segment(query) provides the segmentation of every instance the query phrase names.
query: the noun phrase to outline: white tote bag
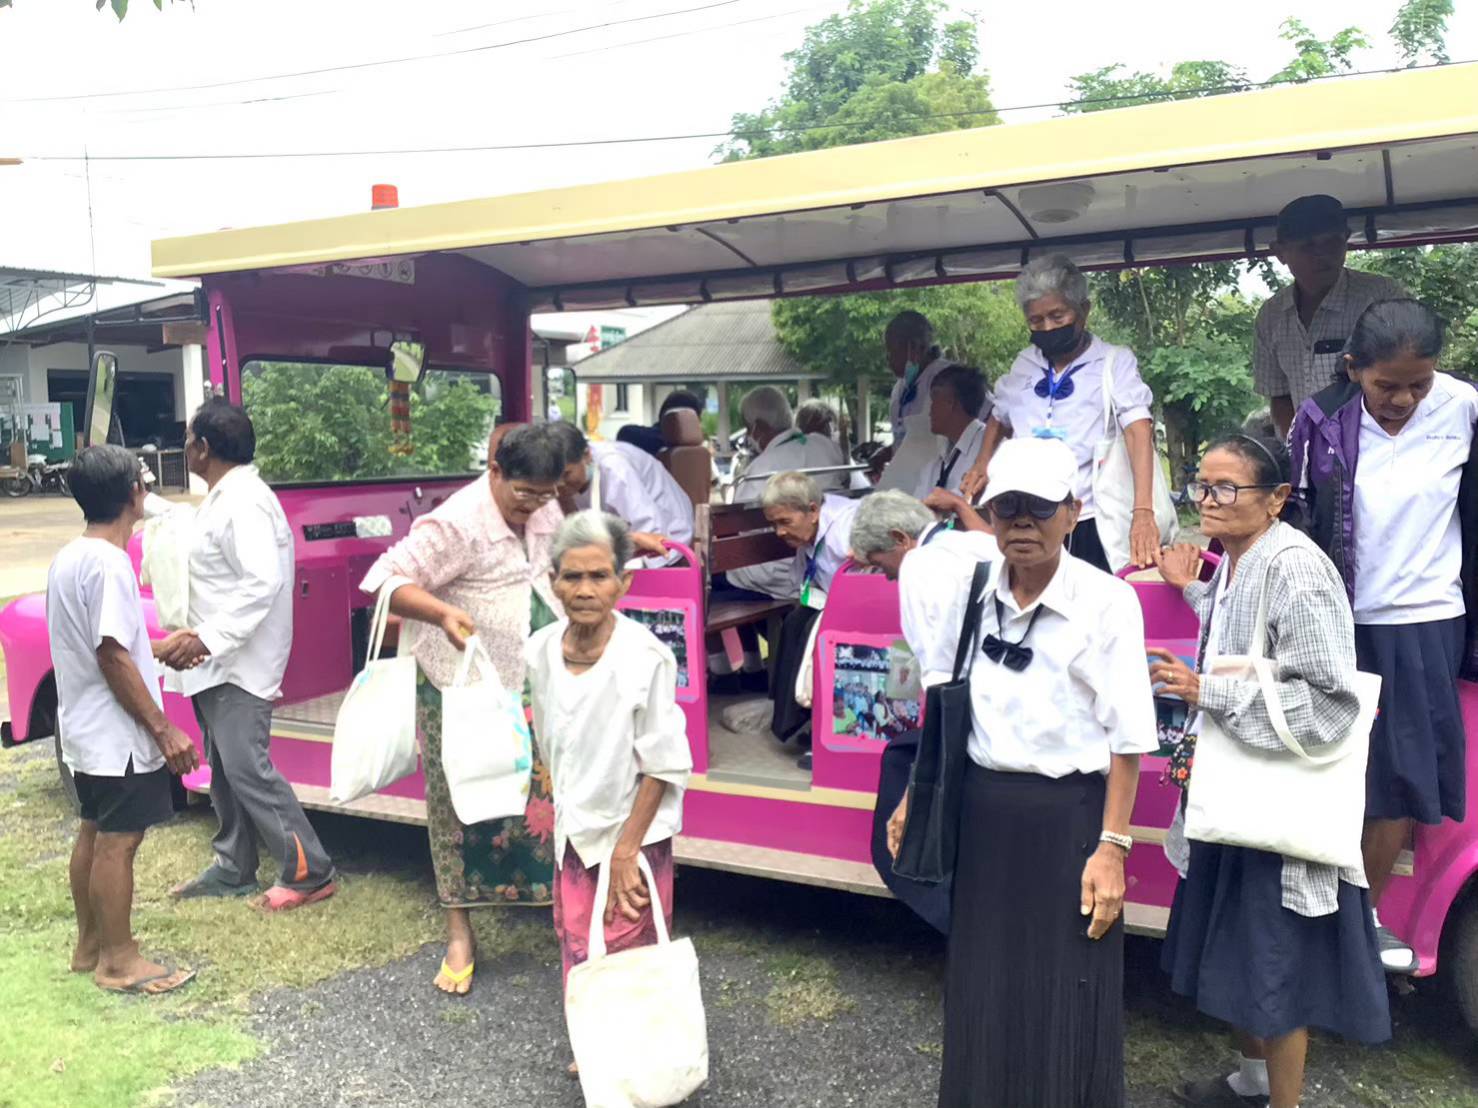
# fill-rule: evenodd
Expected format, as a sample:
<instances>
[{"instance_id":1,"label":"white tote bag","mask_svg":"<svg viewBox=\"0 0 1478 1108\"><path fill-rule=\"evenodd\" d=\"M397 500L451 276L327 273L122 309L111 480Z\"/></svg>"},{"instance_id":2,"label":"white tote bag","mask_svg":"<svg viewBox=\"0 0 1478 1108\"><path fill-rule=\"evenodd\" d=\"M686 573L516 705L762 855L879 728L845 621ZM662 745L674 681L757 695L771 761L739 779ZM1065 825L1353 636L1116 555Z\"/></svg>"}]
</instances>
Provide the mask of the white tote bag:
<instances>
[{"instance_id":1,"label":"white tote bag","mask_svg":"<svg viewBox=\"0 0 1478 1108\"><path fill-rule=\"evenodd\" d=\"M461 823L469 825L523 814L528 802L532 764L532 740L522 704L503 688L495 667L478 637L474 635L467 643L452 685L442 690L442 762L455 812Z\"/></svg>"},{"instance_id":2,"label":"white tote bag","mask_svg":"<svg viewBox=\"0 0 1478 1108\"><path fill-rule=\"evenodd\" d=\"M151 587L158 621L161 628L173 631L189 626L189 565L194 536L195 509L188 505L178 505L147 520L144 528L140 583Z\"/></svg>"},{"instance_id":3,"label":"white tote bag","mask_svg":"<svg viewBox=\"0 0 1478 1108\"><path fill-rule=\"evenodd\" d=\"M1267 851L1311 862L1353 868L1363 868L1361 845L1366 795L1365 779L1370 737L1379 702L1381 677L1356 671L1354 683L1360 712L1346 737L1308 753L1290 731L1278 694L1271 660L1264 656L1268 610L1268 576L1264 575L1250 655L1216 658L1211 672L1258 682L1274 728L1287 752L1254 748L1237 740L1209 713L1203 714L1186 801L1185 835L1189 839Z\"/></svg>"},{"instance_id":4,"label":"white tote bag","mask_svg":"<svg viewBox=\"0 0 1478 1108\"><path fill-rule=\"evenodd\" d=\"M610 863L601 866L592 910L587 960L569 971L565 1000L567 1026L587 1108L660 1108L681 1103L705 1084L708 1077L707 1034L696 953L690 939L670 940L652 869L644 855L638 853L638 863L647 883L659 942L607 955L603 919L609 888Z\"/></svg>"},{"instance_id":5,"label":"white tote bag","mask_svg":"<svg viewBox=\"0 0 1478 1108\"><path fill-rule=\"evenodd\" d=\"M391 595L403 580L390 580L378 593L371 626L369 654L364 668L355 678L337 712L331 758L330 799L341 804L359 799L415 772L420 762L416 736L415 707L417 665L413 654L381 659Z\"/></svg>"},{"instance_id":6,"label":"white tote bag","mask_svg":"<svg viewBox=\"0 0 1478 1108\"><path fill-rule=\"evenodd\" d=\"M1104 400L1102 434L1094 450L1092 486L1096 526L1111 570L1118 570L1130 564L1130 531L1133 515L1135 489L1132 467L1113 397L1116 351L1111 345L1105 360L1102 391ZM1178 518L1158 449L1153 446L1152 501L1156 526L1162 546L1172 544L1178 530Z\"/></svg>"}]
</instances>

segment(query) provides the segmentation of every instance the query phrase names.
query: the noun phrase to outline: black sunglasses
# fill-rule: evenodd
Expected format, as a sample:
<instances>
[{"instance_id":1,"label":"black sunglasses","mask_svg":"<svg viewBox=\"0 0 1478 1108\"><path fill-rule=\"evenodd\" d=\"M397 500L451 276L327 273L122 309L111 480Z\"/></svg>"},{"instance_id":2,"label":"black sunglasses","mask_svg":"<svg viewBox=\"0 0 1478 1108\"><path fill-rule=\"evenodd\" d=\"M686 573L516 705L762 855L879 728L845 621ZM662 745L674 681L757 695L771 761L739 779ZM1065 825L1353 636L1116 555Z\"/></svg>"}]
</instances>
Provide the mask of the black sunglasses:
<instances>
[{"instance_id":1,"label":"black sunglasses","mask_svg":"<svg viewBox=\"0 0 1478 1108\"><path fill-rule=\"evenodd\" d=\"M1052 518L1067 501L1056 502L1030 494L1015 492L1008 492L993 498L986 506L991 515L998 520L1005 521L1014 520L1029 515L1039 521L1045 521Z\"/></svg>"}]
</instances>

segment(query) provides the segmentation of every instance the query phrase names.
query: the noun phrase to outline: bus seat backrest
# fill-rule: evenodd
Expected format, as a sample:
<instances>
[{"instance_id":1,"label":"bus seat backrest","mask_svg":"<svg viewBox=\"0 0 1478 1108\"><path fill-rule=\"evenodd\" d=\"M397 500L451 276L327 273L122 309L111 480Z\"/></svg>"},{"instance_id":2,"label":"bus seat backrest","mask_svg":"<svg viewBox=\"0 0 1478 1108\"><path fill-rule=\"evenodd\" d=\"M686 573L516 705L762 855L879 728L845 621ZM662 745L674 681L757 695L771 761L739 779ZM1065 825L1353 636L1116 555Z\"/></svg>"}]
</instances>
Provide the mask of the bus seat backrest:
<instances>
[{"instance_id":1,"label":"bus seat backrest","mask_svg":"<svg viewBox=\"0 0 1478 1108\"><path fill-rule=\"evenodd\" d=\"M660 430L665 445L658 457L695 505L708 503L711 495L712 463L698 414L688 409L675 409L662 416Z\"/></svg>"},{"instance_id":2,"label":"bus seat backrest","mask_svg":"<svg viewBox=\"0 0 1478 1108\"><path fill-rule=\"evenodd\" d=\"M708 565L710 573L727 572L734 569L794 557L794 552L774 532L758 505L714 505L710 507Z\"/></svg>"}]
</instances>

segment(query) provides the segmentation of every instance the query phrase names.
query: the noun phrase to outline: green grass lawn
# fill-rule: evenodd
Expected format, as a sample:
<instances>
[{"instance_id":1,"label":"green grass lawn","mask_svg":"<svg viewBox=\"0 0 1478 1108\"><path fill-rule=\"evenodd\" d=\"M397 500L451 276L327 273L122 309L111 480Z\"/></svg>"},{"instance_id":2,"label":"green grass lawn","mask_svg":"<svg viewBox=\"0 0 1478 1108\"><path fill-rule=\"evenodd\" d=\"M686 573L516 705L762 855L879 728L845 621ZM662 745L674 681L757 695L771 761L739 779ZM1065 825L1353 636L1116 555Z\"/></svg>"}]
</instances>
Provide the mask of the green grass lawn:
<instances>
[{"instance_id":1,"label":"green grass lawn","mask_svg":"<svg viewBox=\"0 0 1478 1108\"><path fill-rule=\"evenodd\" d=\"M3 752L0 764L0 1013L0 1104L30 1107L108 1108L149 1102L174 1080L203 1069L239 1063L261 1049L246 1028L248 999L273 987L308 985L351 967L378 964L410 953L441 933L428 878L366 871L349 857L339 895L303 914L267 917L239 902L179 903L168 900L166 889L206 864L214 821L208 808L196 808L148 834L137 861L134 926L146 954L197 968L200 976L179 994L164 998L123 997L98 991L88 976L68 973L68 961L75 934L65 866L75 824L57 782L52 746L47 742Z\"/></svg>"}]
</instances>

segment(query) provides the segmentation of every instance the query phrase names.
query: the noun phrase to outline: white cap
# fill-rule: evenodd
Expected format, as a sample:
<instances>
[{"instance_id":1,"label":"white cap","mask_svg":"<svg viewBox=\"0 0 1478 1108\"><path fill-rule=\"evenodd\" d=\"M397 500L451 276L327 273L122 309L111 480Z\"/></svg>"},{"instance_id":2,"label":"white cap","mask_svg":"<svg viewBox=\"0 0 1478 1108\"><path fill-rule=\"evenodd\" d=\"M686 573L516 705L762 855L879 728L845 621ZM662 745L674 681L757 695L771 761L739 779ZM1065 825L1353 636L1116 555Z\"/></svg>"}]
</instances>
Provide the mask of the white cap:
<instances>
[{"instance_id":1,"label":"white cap","mask_svg":"<svg viewBox=\"0 0 1478 1108\"><path fill-rule=\"evenodd\" d=\"M1027 494L1057 503L1076 495L1078 463L1071 447L1057 438L1010 438L1001 443L989 462L987 487L983 498L986 503L1004 494L1014 492Z\"/></svg>"}]
</instances>

